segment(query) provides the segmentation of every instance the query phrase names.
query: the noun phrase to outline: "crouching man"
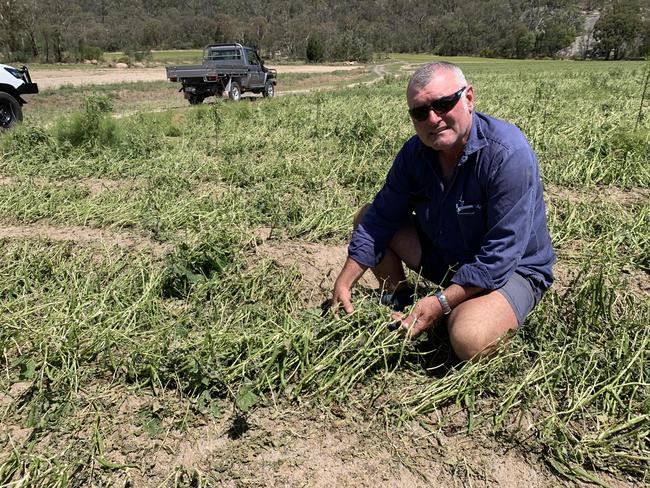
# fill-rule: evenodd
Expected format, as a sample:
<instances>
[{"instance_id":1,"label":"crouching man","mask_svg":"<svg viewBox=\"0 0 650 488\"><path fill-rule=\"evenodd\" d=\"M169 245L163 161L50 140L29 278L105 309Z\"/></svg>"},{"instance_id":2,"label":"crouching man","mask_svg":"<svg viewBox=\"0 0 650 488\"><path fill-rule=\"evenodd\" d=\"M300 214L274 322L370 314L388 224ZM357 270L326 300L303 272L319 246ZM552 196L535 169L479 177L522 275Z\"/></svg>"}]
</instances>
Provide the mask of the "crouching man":
<instances>
[{"instance_id":1,"label":"crouching man","mask_svg":"<svg viewBox=\"0 0 650 488\"><path fill-rule=\"evenodd\" d=\"M409 112L417 135L408 140L397 155L384 184L372 203L361 209L357 215L346 262L334 285L332 305L352 313L351 289L369 267L387 292L384 299L398 311L412 304L412 290L406 282L403 264L443 287L441 291L416 302L408 316L397 312L393 317L413 337L434 326L446 314L451 346L462 361L486 353L507 331L519 327L553 281L552 267L555 257L547 226L542 184L536 156L524 136L515 126L474 110L474 91L458 67L450 63L436 62L421 67L410 79L406 95Z\"/></svg>"}]
</instances>

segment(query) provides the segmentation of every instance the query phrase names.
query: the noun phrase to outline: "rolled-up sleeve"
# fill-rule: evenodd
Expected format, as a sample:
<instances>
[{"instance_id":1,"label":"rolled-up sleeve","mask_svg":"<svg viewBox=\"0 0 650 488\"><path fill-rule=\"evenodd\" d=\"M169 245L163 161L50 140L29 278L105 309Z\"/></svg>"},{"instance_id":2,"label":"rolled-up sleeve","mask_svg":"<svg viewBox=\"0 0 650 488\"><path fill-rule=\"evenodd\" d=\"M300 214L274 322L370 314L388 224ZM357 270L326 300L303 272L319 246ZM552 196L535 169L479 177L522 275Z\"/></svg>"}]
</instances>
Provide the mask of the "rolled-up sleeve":
<instances>
[{"instance_id":1,"label":"rolled-up sleeve","mask_svg":"<svg viewBox=\"0 0 650 488\"><path fill-rule=\"evenodd\" d=\"M531 148L527 146L496 155L488 181L487 196L487 231L482 239L480 249L472 261L462 265L455 274L451 281L462 286L474 286L489 290L497 289L503 286L517 267L526 249L534 219L536 195L540 186L538 182L539 177L536 158Z\"/></svg>"},{"instance_id":2,"label":"rolled-up sleeve","mask_svg":"<svg viewBox=\"0 0 650 488\"><path fill-rule=\"evenodd\" d=\"M348 249L348 256L355 261L363 266L374 267L382 260L393 236L406 220L411 210L409 200L409 177L403 148L396 157L386 179L385 183L374 199L364 216L360 224L353 233Z\"/></svg>"}]
</instances>

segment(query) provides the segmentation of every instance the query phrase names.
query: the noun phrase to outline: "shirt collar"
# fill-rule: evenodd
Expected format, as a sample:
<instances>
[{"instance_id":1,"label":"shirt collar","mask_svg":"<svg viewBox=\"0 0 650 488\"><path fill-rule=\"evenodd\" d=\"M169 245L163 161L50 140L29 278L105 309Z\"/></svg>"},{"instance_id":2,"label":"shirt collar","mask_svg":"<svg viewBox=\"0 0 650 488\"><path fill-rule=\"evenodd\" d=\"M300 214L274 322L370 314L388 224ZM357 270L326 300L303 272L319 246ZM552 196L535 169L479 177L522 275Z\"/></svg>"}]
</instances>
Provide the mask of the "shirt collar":
<instances>
[{"instance_id":1,"label":"shirt collar","mask_svg":"<svg viewBox=\"0 0 650 488\"><path fill-rule=\"evenodd\" d=\"M472 111L472 125L470 130L470 134L464 148L457 166L462 166L472 154L477 152L482 148L488 145L481 124L481 119L477 115L477 111Z\"/></svg>"},{"instance_id":2,"label":"shirt collar","mask_svg":"<svg viewBox=\"0 0 650 488\"><path fill-rule=\"evenodd\" d=\"M472 111L472 124L469 137L463 151L463 155L461 156L461 160L465 159L463 156L468 156L476 152L488 144L481 126L481 119L477 115L477 111Z\"/></svg>"}]
</instances>

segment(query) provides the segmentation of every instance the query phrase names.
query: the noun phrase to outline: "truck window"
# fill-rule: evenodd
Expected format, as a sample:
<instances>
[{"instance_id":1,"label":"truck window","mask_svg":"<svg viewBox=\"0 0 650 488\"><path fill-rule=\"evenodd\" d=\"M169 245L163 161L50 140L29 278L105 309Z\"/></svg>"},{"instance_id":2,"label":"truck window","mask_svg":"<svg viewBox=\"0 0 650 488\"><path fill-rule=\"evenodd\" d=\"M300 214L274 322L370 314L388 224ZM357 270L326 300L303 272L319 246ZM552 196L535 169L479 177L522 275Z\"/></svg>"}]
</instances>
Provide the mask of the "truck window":
<instances>
[{"instance_id":1,"label":"truck window","mask_svg":"<svg viewBox=\"0 0 650 488\"><path fill-rule=\"evenodd\" d=\"M253 65L261 65L261 62L259 58L255 52L247 49L247 56L250 64Z\"/></svg>"},{"instance_id":2,"label":"truck window","mask_svg":"<svg viewBox=\"0 0 650 488\"><path fill-rule=\"evenodd\" d=\"M214 49L209 51L208 59L213 61L234 60L240 60L242 56L240 51L236 49Z\"/></svg>"}]
</instances>

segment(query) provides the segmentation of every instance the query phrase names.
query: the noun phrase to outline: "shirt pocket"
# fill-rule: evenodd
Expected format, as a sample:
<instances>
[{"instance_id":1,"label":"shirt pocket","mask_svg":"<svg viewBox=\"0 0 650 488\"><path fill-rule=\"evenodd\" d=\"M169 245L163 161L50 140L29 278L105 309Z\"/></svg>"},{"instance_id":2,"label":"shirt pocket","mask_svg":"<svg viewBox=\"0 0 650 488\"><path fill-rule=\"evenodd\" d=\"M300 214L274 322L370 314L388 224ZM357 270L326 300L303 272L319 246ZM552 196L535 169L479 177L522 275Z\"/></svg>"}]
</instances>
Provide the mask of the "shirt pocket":
<instances>
[{"instance_id":1,"label":"shirt pocket","mask_svg":"<svg viewBox=\"0 0 650 488\"><path fill-rule=\"evenodd\" d=\"M465 250L475 253L479 251L485 232L485 206L481 203L473 203L459 202L456 206L456 216L462 239Z\"/></svg>"}]
</instances>

